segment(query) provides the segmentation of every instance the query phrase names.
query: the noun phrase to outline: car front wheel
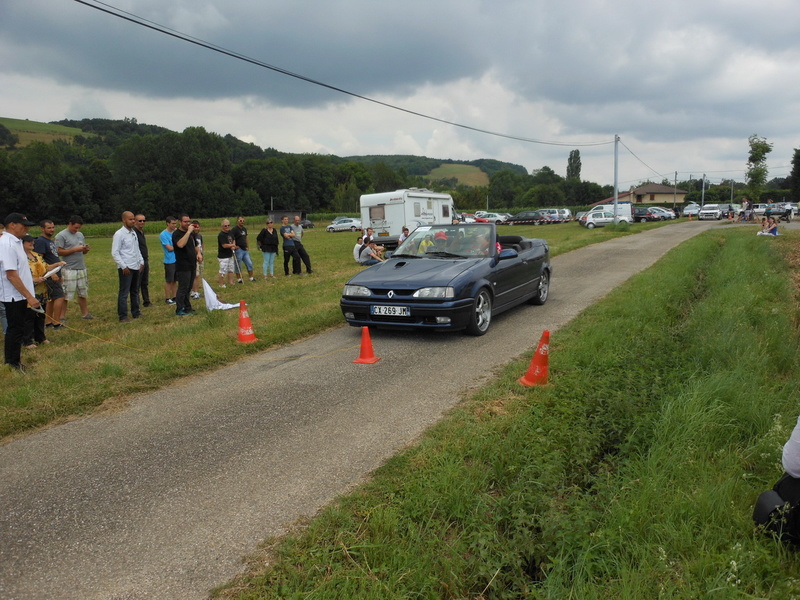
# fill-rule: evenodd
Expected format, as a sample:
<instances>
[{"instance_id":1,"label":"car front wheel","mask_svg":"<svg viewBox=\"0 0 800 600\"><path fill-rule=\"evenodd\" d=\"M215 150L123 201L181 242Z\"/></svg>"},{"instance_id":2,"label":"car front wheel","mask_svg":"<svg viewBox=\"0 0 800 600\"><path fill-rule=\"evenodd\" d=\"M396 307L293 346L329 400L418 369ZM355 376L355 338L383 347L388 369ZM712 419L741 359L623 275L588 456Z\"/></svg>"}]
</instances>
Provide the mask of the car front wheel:
<instances>
[{"instance_id":1,"label":"car front wheel","mask_svg":"<svg viewBox=\"0 0 800 600\"><path fill-rule=\"evenodd\" d=\"M473 304L473 308L466 331L469 335L478 336L484 335L487 331L491 322L492 310L492 297L485 288L480 290L475 299Z\"/></svg>"},{"instance_id":2,"label":"car front wheel","mask_svg":"<svg viewBox=\"0 0 800 600\"><path fill-rule=\"evenodd\" d=\"M595 226L595 224L593 223L589 223L585 226L589 229L593 229Z\"/></svg>"}]
</instances>

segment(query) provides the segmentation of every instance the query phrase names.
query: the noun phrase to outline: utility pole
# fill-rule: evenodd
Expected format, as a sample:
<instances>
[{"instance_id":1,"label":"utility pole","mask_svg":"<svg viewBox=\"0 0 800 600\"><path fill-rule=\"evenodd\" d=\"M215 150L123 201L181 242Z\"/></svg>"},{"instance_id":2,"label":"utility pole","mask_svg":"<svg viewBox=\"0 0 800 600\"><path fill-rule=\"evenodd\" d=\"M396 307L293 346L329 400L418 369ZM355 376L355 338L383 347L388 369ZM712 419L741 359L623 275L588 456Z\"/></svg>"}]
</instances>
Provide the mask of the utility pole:
<instances>
[{"instance_id":1,"label":"utility pole","mask_svg":"<svg viewBox=\"0 0 800 600\"><path fill-rule=\"evenodd\" d=\"M614 222L617 223L619 214L618 207L618 148L620 137L615 133L614 156Z\"/></svg>"},{"instance_id":2,"label":"utility pole","mask_svg":"<svg viewBox=\"0 0 800 600\"><path fill-rule=\"evenodd\" d=\"M704 199L706 183L706 176L707 175L703 174L702 183L701 204L701 210L704 206Z\"/></svg>"}]
</instances>

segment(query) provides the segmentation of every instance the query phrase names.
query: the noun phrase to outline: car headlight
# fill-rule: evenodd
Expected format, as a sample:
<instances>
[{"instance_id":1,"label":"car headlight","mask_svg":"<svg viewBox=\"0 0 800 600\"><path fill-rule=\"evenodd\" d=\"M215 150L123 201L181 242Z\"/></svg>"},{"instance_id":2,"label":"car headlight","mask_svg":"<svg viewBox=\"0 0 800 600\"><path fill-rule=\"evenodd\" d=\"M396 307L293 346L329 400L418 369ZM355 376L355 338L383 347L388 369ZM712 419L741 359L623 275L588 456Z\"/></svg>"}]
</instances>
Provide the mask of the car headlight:
<instances>
[{"instance_id":1,"label":"car headlight","mask_svg":"<svg viewBox=\"0 0 800 600\"><path fill-rule=\"evenodd\" d=\"M413 293L413 297L416 298L441 299L451 299L455 296L453 287L429 287L427 288L422 288Z\"/></svg>"},{"instance_id":2,"label":"car headlight","mask_svg":"<svg viewBox=\"0 0 800 600\"><path fill-rule=\"evenodd\" d=\"M358 285L348 285L350 284L344 286L343 296L356 296L367 297L371 295L370 290L366 287Z\"/></svg>"}]
</instances>

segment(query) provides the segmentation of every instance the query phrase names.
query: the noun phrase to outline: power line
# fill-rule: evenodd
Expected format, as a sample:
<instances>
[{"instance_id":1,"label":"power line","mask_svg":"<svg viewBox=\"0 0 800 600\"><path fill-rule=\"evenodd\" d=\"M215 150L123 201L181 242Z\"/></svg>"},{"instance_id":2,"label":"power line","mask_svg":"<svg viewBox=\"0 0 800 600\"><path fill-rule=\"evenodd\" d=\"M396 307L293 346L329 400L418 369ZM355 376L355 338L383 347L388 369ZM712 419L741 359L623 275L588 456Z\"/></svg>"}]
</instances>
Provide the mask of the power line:
<instances>
[{"instance_id":1,"label":"power line","mask_svg":"<svg viewBox=\"0 0 800 600\"><path fill-rule=\"evenodd\" d=\"M530 143L555 146L588 147L613 144L613 140L600 142L581 143L546 141L496 132L443 119L415 111L349 91L344 89L264 62L177 31L122 10L109 4L96 0L92 3L85 0L74 0L75 2L135 24L218 53L315 85L343 94L408 114L479 133Z\"/></svg>"}]
</instances>

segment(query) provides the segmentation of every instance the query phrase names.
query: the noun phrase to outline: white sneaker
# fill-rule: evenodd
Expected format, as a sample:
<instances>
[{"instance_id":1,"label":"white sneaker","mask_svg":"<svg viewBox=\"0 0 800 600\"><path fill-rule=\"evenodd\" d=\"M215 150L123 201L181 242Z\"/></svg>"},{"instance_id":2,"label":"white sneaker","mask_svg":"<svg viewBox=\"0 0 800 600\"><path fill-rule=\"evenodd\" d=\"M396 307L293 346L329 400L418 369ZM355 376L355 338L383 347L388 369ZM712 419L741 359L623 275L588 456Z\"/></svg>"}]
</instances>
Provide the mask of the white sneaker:
<instances>
[{"instance_id":1,"label":"white sneaker","mask_svg":"<svg viewBox=\"0 0 800 600\"><path fill-rule=\"evenodd\" d=\"M223 288L227 288L226 284L223 284L219 287Z\"/></svg>"},{"instance_id":2,"label":"white sneaker","mask_svg":"<svg viewBox=\"0 0 800 600\"><path fill-rule=\"evenodd\" d=\"M200 297L200 296L199 292L192 292L191 294L191 298L194 299L199 299Z\"/></svg>"}]
</instances>

